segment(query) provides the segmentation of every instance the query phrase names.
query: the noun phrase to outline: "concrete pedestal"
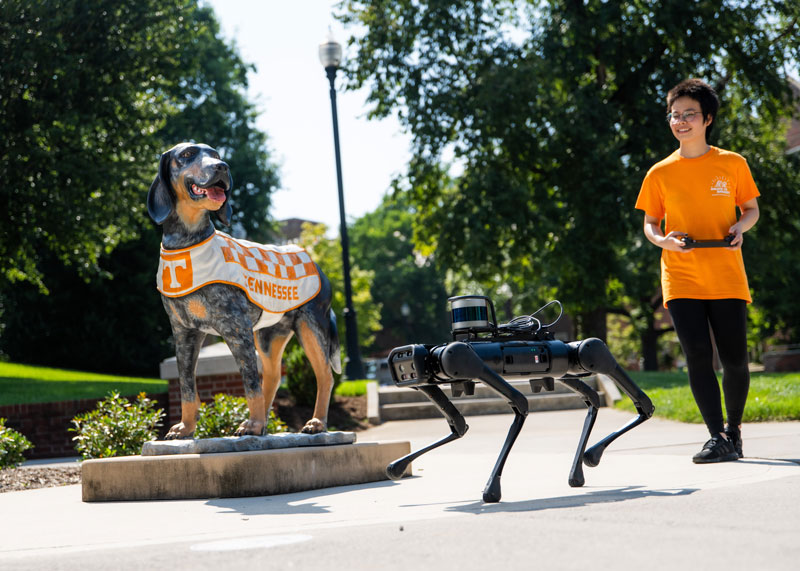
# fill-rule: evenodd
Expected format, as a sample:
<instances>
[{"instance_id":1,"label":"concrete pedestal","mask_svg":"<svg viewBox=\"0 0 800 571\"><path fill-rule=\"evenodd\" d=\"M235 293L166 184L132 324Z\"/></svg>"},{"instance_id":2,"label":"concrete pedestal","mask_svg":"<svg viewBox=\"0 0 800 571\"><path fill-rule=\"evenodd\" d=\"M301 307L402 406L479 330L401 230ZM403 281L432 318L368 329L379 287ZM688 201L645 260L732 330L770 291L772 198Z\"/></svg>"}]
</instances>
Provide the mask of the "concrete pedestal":
<instances>
[{"instance_id":1,"label":"concrete pedestal","mask_svg":"<svg viewBox=\"0 0 800 571\"><path fill-rule=\"evenodd\" d=\"M87 460L82 464L82 498L84 502L131 500L158 500L256 496L288 493L322 488L371 482L388 479L384 470L390 462L410 453L410 443L406 441L375 442L237 452L140 456ZM405 474L412 473L410 465Z\"/></svg>"}]
</instances>

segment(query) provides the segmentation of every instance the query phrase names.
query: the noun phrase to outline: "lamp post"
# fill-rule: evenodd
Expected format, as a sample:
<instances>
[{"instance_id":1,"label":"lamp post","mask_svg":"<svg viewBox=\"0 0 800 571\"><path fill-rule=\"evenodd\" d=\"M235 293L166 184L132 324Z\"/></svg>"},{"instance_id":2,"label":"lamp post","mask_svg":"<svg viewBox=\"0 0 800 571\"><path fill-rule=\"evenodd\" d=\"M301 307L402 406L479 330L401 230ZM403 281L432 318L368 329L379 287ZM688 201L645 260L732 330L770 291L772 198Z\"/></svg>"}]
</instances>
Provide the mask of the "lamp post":
<instances>
[{"instance_id":1,"label":"lamp post","mask_svg":"<svg viewBox=\"0 0 800 571\"><path fill-rule=\"evenodd\" d=\"M319 57L329 80L337 177L340 218L340 225L345 295L345 305L344 313L346 333L347 362L345 372L348 379L360 379L365 378L358 343L356 313L352 303L352 292L350 274L349 244L348 240L344 202L339 140L337 107L336 103L335 76L342 58L342 46L329 35L325 42L321 43L319 47Z\"/></svg>"}]
</instances>

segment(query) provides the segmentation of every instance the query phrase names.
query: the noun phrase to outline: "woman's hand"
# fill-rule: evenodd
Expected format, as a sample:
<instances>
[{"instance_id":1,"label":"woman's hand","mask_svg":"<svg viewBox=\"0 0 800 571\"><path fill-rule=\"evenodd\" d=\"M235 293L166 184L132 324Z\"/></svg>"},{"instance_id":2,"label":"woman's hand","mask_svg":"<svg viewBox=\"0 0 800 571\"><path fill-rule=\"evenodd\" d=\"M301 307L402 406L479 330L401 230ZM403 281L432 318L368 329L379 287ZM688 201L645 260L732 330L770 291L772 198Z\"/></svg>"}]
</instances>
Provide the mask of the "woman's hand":
<instances>
[{"instance_id":1,"label":"woman's hand","mask_svg":"<svg viewBox=\"0 0 800 571\"><path fill-rule=\"evenodd\" d=\"M732 250L736 250L741 249L743 242L743 236L744 232L740 223L737 223L730 227L729 231L729 235L734 236L731 242L731 246L725 249Z\"/></svg>"},{"instance_id":2,"label":"woman's hand","mask_svg":"<svg viewBox=\"0 0 800 571\"><path fill-rule=\"evenodd\" d=\"M662 237L658 244L662 249L684 253L691 251L691 248L685 248L686 244L681 239L688 234L678 231L673 231Z\"/></svg>"},{"instance_id":3,"label":"woman's hand","mask_svg":"<svg viewBox=\"0 0 800 571\"><path fill-rule=\"evenodd\" d=\"M729 250L736 250L741 248L743 243L743 234L755 225L760 215L757 199L756 197L738 206L742 213L737 223L731 226L728 233L734 236Z\"/></svg>"}]
</instances>

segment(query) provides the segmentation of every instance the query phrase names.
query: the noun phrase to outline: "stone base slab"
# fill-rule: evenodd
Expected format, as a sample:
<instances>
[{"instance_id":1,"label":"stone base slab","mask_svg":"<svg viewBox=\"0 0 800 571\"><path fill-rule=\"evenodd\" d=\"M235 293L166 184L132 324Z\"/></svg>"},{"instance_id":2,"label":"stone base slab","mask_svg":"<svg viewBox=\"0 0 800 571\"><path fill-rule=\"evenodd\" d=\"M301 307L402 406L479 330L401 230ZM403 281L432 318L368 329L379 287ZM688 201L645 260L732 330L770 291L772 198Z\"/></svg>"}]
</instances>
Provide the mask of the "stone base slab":
<instances>
[{"instance_id":1,"label":"stone base slab","mask_svg":"<svg viewBox=\"0 0 800 571\"><path fill-rule=\"evenodd\" d=\"M331 431L316 434L294 433L282 433L259 436L224 437L197 439L183 439L145 442L142 448L142 456L149 456L179 454L198 454L248 451L278 449L309 446L324 446L346 444L353 444L356 440L356 434L352 432Z\"/></svg>"},{"instance_id":2,"label":"stone base slab","mask_svg":"<svg viewBox=\"0 0 800 571\"><path fill-rule=\"evenodd\" d=\"M195 499L271 495L386 480L385 468L390 462L410 453L410 443L406 441L390 441L238 452L141 456L86 460L82 465L82 498L84 502L109 501ZM405 475L412 474L410 465Z\"/></svg>"}]
</instances>

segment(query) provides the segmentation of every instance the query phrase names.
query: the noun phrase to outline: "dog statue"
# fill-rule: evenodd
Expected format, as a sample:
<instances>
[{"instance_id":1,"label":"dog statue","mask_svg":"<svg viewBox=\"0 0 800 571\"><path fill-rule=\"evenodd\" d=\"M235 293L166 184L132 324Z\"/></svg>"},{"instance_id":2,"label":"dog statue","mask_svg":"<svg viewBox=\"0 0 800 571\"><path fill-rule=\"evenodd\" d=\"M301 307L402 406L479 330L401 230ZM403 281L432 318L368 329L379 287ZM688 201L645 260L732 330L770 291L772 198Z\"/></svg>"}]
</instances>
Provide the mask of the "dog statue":
<instances>
[{"instance_id":1,"label":"dog statue","mask_svg":"<svg viewBox=\"0 0 800 571\"><path fill-rule=\"evenodd\" d=\"M242 376L250 416L237 428L236 435L263 435L266 430L268 414L280 383L282 354L292 335L296 335L312 366L317 380L317 395L313 416L302 429L305 434L327 431L327 416L333 382L332 372L341 373L341 358L335 316L331 308L332 291L329 280L303 249L296 246L267 246L233 238L214 229L211 212L225 225L229 227L232 210L230 199L232 180L229 167L215 149L203 144L181 143L161 155L158 172L148 192L147 205L149 214L163 229L157 284L174 336L181 395L181 421L170 428L166 439L189 438L194 434L200 402L196 388L195 371L199 352L207 333L220 335L231 349ZM257 357L262 361L263 382L258 370Z\"/></svg>"}]
</instances>

